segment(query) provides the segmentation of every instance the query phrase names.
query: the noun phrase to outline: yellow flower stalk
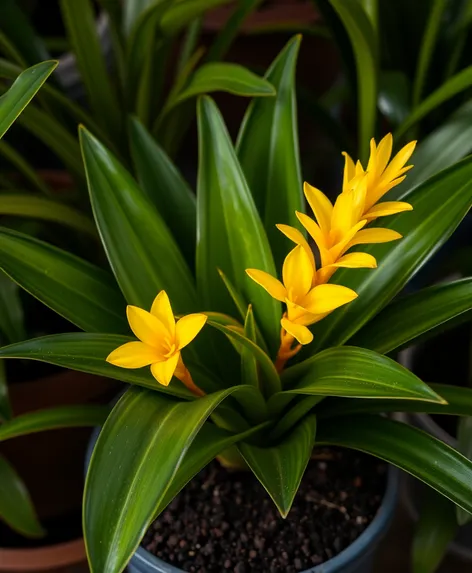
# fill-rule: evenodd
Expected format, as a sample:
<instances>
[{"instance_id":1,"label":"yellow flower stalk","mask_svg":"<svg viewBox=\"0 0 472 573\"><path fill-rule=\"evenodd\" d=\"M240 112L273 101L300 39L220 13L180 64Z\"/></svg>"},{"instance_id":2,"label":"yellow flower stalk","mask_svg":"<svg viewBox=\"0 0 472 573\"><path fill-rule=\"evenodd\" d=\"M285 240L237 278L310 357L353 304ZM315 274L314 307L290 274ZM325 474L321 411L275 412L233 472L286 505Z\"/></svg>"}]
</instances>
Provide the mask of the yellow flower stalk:
<instances>
[{"instance_id":1,"label":"yellow flower stalk","mask_svg":"<svg viewBox=\"0 0 472 573\"><path fill-rule=\"evenodd\" d=\"M281 345L275 366L281 369L287 360L299 351L300 347L291 348L296 339L300 345L309 344L313 339L313 335L307 326L317 322L339 307L353 300L357 295L354 291L344 286L324 284L312 287L316 270L313 254L299 244L287 256L284 262L282 272L283 282L263 271L256 269L246 269L247 274L274 298L286 304L287 309L281 320Z\"/></svg>"},{"instance_id":2,"label":"yellow flower stalk","mask_svg":"<svg viewBox=\"0 0 472 573\"><path fill-rule=\"evenodd\" d=\"M207 319L205 314L190 314L182 317L176 323L169 299L165 291L161 291L156 297L149 312L135 306L127 305L127 317L131 329L139 341L128 342L114 350L107 358L107 362L123 368L139 368L151 365L152 374L157 381L164 386L168 386L173 376L179 379L190 390L197 396L201 396L205 393L196 386L190 373L183 362L180 351L194 339L203 327Z\"/></svg>"},{"instance_id":3,"label":"yellow flower stalk","mask_svg":"<svg viewBox=\"0 0 472 573\"><path fill-rule=\"evenodd\" d=\"M409 143L389 162L392 150L392 137L389 133L378 145L371 139L371 155L365 172L360 162L355 163L345 152L345 161L343 190L333 205L323 192L307 183L303 184L305 196L317 221L300 212L296 213L299 220L317 245L320 254L321 264L315 279L316 284L326 283L338 267L357 268L376 268L376 259L369 254L358 252L346 254L349 249L355 245L387 242L401 238L400 234L393 230L381 228L364 229L367 223L379 217L389 215L413 209L410 204L403 202L384 202L376 204L388 191L403 181L406 173L412 166L404 166L414 151L416 142ZM279 229L290 239L306 249L310 248L303 235L287 225L278 225Z\"/></svg>"}]
</instances>

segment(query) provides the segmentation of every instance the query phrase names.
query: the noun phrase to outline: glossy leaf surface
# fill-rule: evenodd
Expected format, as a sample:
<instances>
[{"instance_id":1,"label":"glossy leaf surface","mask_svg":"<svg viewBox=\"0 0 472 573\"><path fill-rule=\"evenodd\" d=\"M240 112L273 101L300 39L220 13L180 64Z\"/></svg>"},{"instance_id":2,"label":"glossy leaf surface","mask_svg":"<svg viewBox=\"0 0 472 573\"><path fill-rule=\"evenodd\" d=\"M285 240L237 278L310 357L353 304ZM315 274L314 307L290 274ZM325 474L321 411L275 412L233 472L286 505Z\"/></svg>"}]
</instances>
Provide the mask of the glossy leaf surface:
<instances>
[{"instance_id":1,"label":"glossy leaf surface","mask_svg":"<svg viewBox=\"0 0 472 573\"><path fill-rule=\"evenodd\" d=\"M48 77L57 66L57 62L53 61L47 61L35 65L21 73L7 92L0 97L0 139L20 114L41 87Z\"/></svg>"},{"instance_id":2,"label":"glossy leaf surface","mask_svg":"<svg viewBox=\"0 0 472 573\"><path fill-rule=\"evenodd\" d=\"M232 313L233 304L218 273L218 269L222 270L232 283L254 307L256 320L270 346L276 347L279 339L280 303L273 299L246 275L245 268L257 268L275 275L275 269L270 247L257 211L222 118L214 102L208 97L199 99L198 110L199 140L199 167L197 201L197 283L206 308Z\"/></svg>"},{"instance_id":3,"label":"glossy leaf surface","mask_svg":"<svg viewBox=\"0 0 472 573\"><path fill-rule=\"evenodd\" d=\"M117 367L106 362L106 357L119 346L133 340L129 337L111 334L70 333L68 334L52 335L29 340L0 348L0 358L18 358L36 360L71 369L107 377L133 384L139 385L183 398L189 398L193 396L179 381L172 381L168 387L159 385L152 375L149 368L136 369L126 369Z\"/></svg>"},{"instance_id":4,"label":"glossy leaf surface","mask_svg":"<svg viewBox=\"0 0 472 573\"><path fill-rule=\"evenodd\" d=\"M19 533L28 537L41 537L46 533L39 522L29 494L24 483L16 471L4 457L0 455L0 518L5 521L7 525Z\"/></svg>"},{"instance_id":5,"label":"glossy leaf surface","mask_svg":"<svg viewBox=\"0 0 472 573\"><path fill-rule=\"evenodd\" d=\"M83 330L94 332L128 332L125 314L126 304L111 275L99 268L69 253L26 235L2 227L0 231L0 267L16 282L24 289Z\"/></svg>"},{"instance_id":6,"label":"glossy leaf surface","mask_svg":"<svg viewBox=\"0 0 472 573\"><path fill-rule=\"evenodd\" d=\"M181 313L196 309L196 292L189 269L178 247L163 220L150 201L137 185L131 176L111 153L97 139L84 129L81 129L81 143L92 205L96 222L111 266L123 293L129 303L148 310L159 291L164 288L169 296L175 313Z\"/></svg>"},{"instance_id":7,"label":"glossy leaf surface","mask_svg":"<svg viewBox=\"0 0 472 573\"><path fill-rule=\"evenodd\" d=\"M446 328L448 321L461 315L472 309L472 278L467 278L458 281L434 286L406 296L392 302L362 329L356 334L350 342L358 346L369 348L383 354L398 348L426 333L431 336L438 327Z\"/></svg>"},{"instance_id":8,"label":"glossy leaf surface","mask_svg":"<svg viewBox=\"0 0 472 573\"><path fill-rule=\"evenodd\" d=\"M20 298L18 285L7 276L4 272L0 271L0 339L11 343L23 340L26 336L24 321L24 313Z\"/></svg>"},{"instance_id":9,"label":"glossy leaf surface","mask_svg":"<svg viewBox=\"0 0 472 573\"><path fill-rule=\"evenodd\" d=\"M195 263L196 227L196 213L195 196L191 189L169 157L139 121L134 118L130 124L130 141L133 158L140 184L167 224L189 265L193 268Z\"/></svg>"},{"instance_id":10,"label":"glossy leaf surface","mask_svg":"<svg viewBox=\"0 0 472 573\"><path fill-rule=\"evenodd\" d=\"M254 99L246 112L238 137L236 150L248 184L265 227L278 268L287 252L289 243L275 226L279 223L289 224L298 228L299 224L295 214L296 210L304 212L304 204L299 159L295 80L295 70L301 37L297 36L290 41L277 57L264 77L275 87L277 94L275 98Z\"/></svg>"},{"instance_id":11,"label":"glossy leaf surface","mask_svg":"<svg viewBox=\"0 0 472 573\"><path fill-rule=\"evenodd\" d=\"M470 486L472 478L472 463L454 449L428 434L408 425L378 416L346 416L341 423L335 418L319 422L317 443L351 448L371 454L397 466L421 480L464 509L472 511L472 498L470 494Z\"/></svg>"},{"instance_id":12,"label":"glossy leaf surface","mask_svg":"<svg viewBox=\"0 0 472 573\"><path fill-rule=\"evenodd\" d=\"M311 455L315 440L316 430L316 417L312 415L305 418L279 445L268 448L264 448L243 442L238 444L238 448L250 468L269 494L283 517L288 515Z\"/></svg>"}]
</instances>

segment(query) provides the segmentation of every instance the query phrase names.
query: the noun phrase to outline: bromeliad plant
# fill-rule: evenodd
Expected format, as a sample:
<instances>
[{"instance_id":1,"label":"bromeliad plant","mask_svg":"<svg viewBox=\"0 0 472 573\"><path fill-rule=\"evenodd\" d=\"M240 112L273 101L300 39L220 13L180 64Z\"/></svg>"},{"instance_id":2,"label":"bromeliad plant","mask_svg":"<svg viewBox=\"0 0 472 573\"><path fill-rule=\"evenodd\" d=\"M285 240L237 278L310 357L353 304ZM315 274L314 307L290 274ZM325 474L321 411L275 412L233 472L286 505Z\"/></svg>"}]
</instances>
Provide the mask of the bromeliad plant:
<instances>
[{"instance_id":1,"label":"bromeliad plant","mask_svg":"<svg viewBox=\"0 0 472 573\"><path fill-rule=\"evenodd\" d=\"M295 98L293 79L299 39L295 37L275 60L265 77L278 89L276 98L254 100L249 107L234 148L216 105L207 96L198 101L199 165L196 205L175 169L169 172L165 188L173 192L162 194L160 177L148 189L159 198L153 202L106 146L85 129L81 129L81 145L95 219L114 277L71 254L6 228L0 231L0 267L22 286L84 331L39 338L1 348L0 358L29 358L112 377L132 384L112 410L97 440L88 470L84 503L84 528L91 571L113 573L123 571L150 523L193 476L216 457L226 464L252 470L285 517L289 511L314 445L334 445L363 450L405 469L467 511L472 511L472 462L443 443L417 429L380 415L390 411L420 411L459 415L472 414L472 396L469 390L447 386L430 387L385 355L472 309L472 290L463 281L391 301L433 252L446 240L472 205L472 160L462 161L407 194L400 202L382 201L384 195L404 178L414 143L404 148L390 161L393 142L390 136L373 145L368 165L346 159L343 189L333 206L319 190L306 185L305 192L313 213L305 213L298 155ZM180 229L173 235L156 205L179 204ZM156 157L151 152L134 156L138 172L151 168ZM148 137L144 128L134 121L136 145ZM190 256L188 264L180 246L185 238ZM383 227L377 227L377 219L389 215ZM289 254L287 237L296 244ZM282 281L275 277L282 266Z\"/></svg>"}]
</instances>

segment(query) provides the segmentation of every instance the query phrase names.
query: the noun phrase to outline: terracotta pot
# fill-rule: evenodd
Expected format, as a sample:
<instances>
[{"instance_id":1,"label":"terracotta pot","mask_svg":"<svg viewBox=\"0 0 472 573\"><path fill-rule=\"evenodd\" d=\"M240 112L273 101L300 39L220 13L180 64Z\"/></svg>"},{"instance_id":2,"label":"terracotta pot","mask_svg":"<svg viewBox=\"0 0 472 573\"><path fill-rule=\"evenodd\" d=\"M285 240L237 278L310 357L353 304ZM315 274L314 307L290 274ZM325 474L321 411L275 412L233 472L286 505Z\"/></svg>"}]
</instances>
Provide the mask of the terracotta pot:
<instances>
[{"instance_id":1,"label":"terracotta pot","mask_svg":"<svg viewBox=\"0 0 472 573\"><path fill-rule=\"evenodd\" d=\"M82 538L71 542L54 545L48 547L32 549L0 549L0 571L3 573L25 573L29 572L42 573L84 573L89 570L86 565L86 557L84 544Z\"/></svg>"}]
</instances>

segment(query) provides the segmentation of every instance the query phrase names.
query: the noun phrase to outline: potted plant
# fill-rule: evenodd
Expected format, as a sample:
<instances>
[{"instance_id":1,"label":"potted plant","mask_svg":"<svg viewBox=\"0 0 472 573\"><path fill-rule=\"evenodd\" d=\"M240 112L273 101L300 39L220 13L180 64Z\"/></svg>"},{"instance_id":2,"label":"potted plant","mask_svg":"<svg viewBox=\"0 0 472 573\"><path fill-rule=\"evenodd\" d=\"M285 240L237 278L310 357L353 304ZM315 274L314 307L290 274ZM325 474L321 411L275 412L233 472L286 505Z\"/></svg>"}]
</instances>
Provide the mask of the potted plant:
<instances>
[{"instance_id":1,"label":"potted plant","mask_svg":"<svg viewBox=\"0 0 472 573\"><path fill-rule=\"evenodd\" d=\"M106 407L90 404L70 405L61 388L65 383L73 387L75 377L58 375L40 378L32 384L13 385L9 393L7 386L9 370L2 360L0 380L0 434L14 438L17 434L30 435L43 430L49 430L63 427L76 428L75 433L69 430L64 432L62 441L55 436L46 435L46 442L24 437L0 449L0 520L6 524L1 526L0 571L48 571L61 565L71 565L84 560L83 540L78 532L79 540L68 541L58 545L27 549L16 547L16 543L22 535L35 540L45 538L50 523L46 521L43 526L38 519L37 510L41 518L58 516L53 514L59 508L71 508L81 493L74 491L75 484L82 484L72 457L88 438L89 433L77 431L79 427L92 426L106 417ZM56 66L57 62L44 62L24 70L0 100L0 138L4 134L40 88ZM18 340L25 336L21 308L13 288L14 284L2 273L2 287L0 327L1 340ZM91 400L100 396L100 390L96 387L98 378L82 379L88 389L79 393L82 398ZM33 502L21 474L26 478L26 482L33 485L32 492ZM57 470L59 463L71 469ZM59 488L63 495L56 495L53 488ZM63 213L67 218L67 207ZM47 516L45 510L46 506L49 511ZM77 396L71 393L77 402ZM75 470L75 475L68 473ZM37 205L32 204L33 211Z\"/></svg>"},{"instance_id":2,"label":"potted plant","mask_svg":"<svg viewBox=\"0 0 472 573\"><path fill-rule=\"evenodd\" d=\"M174 167L167 182L141 188L111 151L87 130L81 130L81 142L94 216L117 284L76 257L14 231L0 231L0 267L37 297L86 332L42 337L1 348L0 357L39 360L132 383L108 416L95 446L88 471L84 505L85 536L91 571L121 572L130 559L137 570L172 571L172 567L135 551L150 525L186 483L217 456L225 467L251 469L282 515L288 514L314 446L346 447L372 454L411 473L469 512L471 508L472 461L430 435L380 414L393 411L419 411L470 416L471 393L468 389L427 385L384 354L434 329L439 320L426 296L416 310L401 304L389 322L383 318L390 301L457 226L472 204L471 160L464 160L410 191L400 203L377 201L404 177L414 143L401 150L389 164L392 138L373 144L367 172L346 157L345 184L334 208L320 191L306 185L306 193L315 213L305 214L298 155L295 98L293 79L299 38L294 38L273 63L266 77L277 89L277 98L255 99L248 109L235 150L216 106L208 96L198 101L199 170L196 206ZM137 171L159 163L158 147L149 145L145 127L132 120L134 155ZM461 313L449 288L438 295L440 303L449 305L441 324ZM171 204L179 204L180 231L173 235L163 215ZM368 557L375 536L370 536L341 566L352 568L362 552ZM129 325L141 342L130 336L125 317L125 303L113 304L110 288L125 295ZM46 256L48 264L24 273L26 261ZM307 228L322 256L317 265L303 229ZM398 212L380 227L368 225L368 220ZM192 245L188 263L180 247L185 237ZM353 243L362 244L361 251L342 253ZM277 268L283 267L282 282L275 278ZM327 567L341 571L335 559ZM298 570L312 567L304 561ZM182 531L176 542L186 541ZM243 565L250 568L251 555Z\"/></svg>"}]
</instances>

